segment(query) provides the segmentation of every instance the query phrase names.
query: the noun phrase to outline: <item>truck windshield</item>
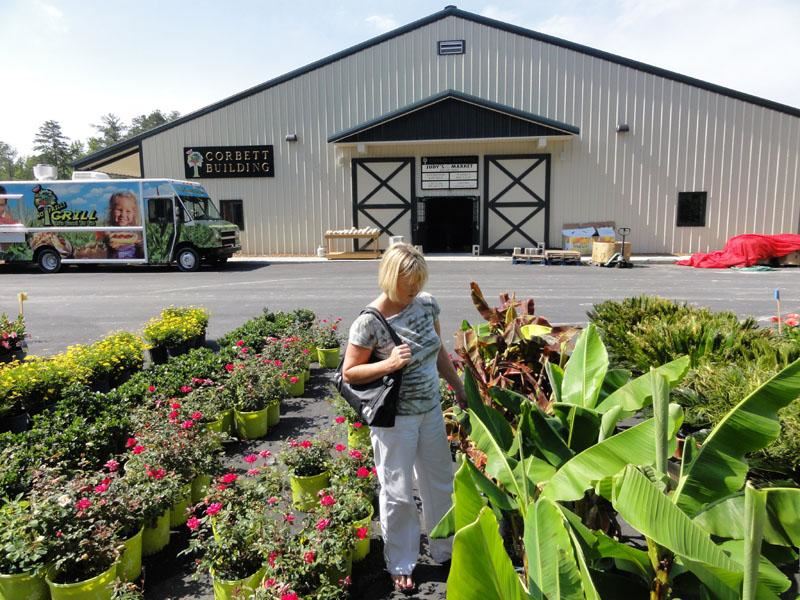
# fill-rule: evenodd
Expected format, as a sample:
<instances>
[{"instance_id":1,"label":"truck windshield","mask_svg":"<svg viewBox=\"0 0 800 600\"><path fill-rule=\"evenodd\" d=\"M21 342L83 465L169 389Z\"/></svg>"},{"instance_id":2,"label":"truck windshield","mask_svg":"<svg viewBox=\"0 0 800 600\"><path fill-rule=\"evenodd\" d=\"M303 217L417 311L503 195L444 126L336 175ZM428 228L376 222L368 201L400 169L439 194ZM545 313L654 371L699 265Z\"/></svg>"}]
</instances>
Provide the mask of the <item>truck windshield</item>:
<instances>
[{"instance_id":1,"label":"truck windshield","mask_svg":"<svg viewBox=\"0 0 800 600\"><path fill-rule=\"evenodd\" d=\"M180 197L190 217L195 220L223 220L213 202L210 198L206 197L191 196L181 195Z\"/></svg>"}]
</instances>

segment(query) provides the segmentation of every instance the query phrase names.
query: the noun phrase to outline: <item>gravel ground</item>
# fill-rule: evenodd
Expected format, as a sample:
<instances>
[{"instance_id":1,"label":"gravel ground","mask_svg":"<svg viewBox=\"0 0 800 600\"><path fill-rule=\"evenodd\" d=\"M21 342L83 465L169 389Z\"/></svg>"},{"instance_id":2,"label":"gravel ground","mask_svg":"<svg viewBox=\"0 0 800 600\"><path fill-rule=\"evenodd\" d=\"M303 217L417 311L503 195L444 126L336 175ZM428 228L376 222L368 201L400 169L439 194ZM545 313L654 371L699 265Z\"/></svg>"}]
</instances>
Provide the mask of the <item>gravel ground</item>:
<instances>
[{"instance_id":1,"label":"gravel ground","mask_svg":"<svg viewBox=\"0 0 800 600\"><path fill-rule=\"evenodd\" d=\"M331 384L331 370L313 369L304 397L289 399L283 403L280 423L262 440L232 443L226 450L227 460L232 467L240 468L242 455L266 449L276 452L287 437L310 436L331 425L335 416L331 406L325 399ZM413 595L394 591L382 557L382 542L379 535L380 524L373 520L370 553L364 561L355 564L353 568L351 595L352 600L381 600L417 598L431 600L445 600L448 569L434 563L426 553L422 555L413 576L419 587ZM149 600L210 599L214 597L209 576L204 574L195 580L191 557L176 555L188 545L188 530L184 527L173 532L169 546L157 555L143 559L145 597ZM420 552L425 552L426 545L424 537Z\"/></svg>"}]
</instances>

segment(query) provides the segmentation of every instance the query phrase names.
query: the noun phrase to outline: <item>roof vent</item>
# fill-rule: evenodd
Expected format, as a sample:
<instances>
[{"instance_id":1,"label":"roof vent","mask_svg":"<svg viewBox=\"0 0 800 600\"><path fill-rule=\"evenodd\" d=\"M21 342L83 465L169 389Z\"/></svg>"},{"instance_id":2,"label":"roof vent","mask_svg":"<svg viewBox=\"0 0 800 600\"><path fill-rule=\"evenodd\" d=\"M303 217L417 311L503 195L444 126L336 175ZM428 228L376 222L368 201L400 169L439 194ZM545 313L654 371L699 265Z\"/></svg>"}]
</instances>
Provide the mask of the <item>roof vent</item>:
<instances>
[{"instance_id":1,"label":"roof vent","mask_svg":"<svg viewBox=\"0 0 800 600\"><path fill-rule=\"evenodd\" d=\"M454 55L465 54L465 40L447 40L447 41L438 41L438 55Z\"/></svg>"},{"instance_id":2,"label":"roof vent","mask_svg":"<svg viewBox=\"0 0 800 600\"><path fill-rule=\"evenodd\" d=\"M34 177L39 181L56 180L58 175L57 169L55 166L47 164L38 164L34 166L33 171Z\"/></svg>"}]
</instances>

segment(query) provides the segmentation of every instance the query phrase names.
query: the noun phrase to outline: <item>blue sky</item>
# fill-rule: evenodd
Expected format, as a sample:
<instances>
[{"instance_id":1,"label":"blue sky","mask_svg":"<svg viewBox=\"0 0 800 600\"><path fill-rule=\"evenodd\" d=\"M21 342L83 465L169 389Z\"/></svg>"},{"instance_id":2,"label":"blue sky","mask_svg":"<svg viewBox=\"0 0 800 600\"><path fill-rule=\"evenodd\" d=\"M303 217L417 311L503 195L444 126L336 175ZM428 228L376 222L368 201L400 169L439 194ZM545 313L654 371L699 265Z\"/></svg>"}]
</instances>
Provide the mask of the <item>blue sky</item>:
<instances>
[{"instance_id":1,"label":"blue sky","mask_svg":"<svg viewBox=\"0 0 800 600\"><path fill-rule=\"evenodd\" d=\"M134 2L84 0L0 0L0 72L4 89L0 122L0 138L24 154L32 152L32 139L41 123L49 118L60 121L67 137L84 140L95 132L91 127L105 113L114 112L125 120L154 109L177 110L185 114L315 60L442 9L448 1L341 0L337 3L306 0L284 1L248 0L210 1L138 0ZM796 61L800 54L800 4L797 0L582 0L506 0L499 2L449 0L461 8L794 106L800 108L800 78L796 74Z\"/></svg>"}]
</instances>

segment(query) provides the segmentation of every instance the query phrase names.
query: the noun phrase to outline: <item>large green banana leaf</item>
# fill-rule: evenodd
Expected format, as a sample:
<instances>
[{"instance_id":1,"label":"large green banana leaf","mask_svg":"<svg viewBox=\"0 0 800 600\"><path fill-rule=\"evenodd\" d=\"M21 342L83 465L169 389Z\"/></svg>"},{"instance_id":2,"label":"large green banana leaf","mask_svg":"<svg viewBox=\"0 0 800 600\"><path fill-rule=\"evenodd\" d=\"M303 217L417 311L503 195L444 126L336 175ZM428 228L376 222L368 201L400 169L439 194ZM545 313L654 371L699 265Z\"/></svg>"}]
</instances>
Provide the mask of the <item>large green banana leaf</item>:
<instances>
[{"instance_id":1,"label":"large green banana leaf","mask_svg":"<svg viewBox=\"0 0 800 600\"><path fill-rule=\"evenodd\" d=\"M621 406L625 413L632 413L652 403L652 389L650 381L651 375L649 371L621 387L596 406L597 412L604 413L617 406ZM689 357L685 356L658 367L653 371L667 378L671 388L681 381L689 369Z\"/></svg>"},{"instance_id":2,"label":"large green banana leaf","mask_svg":"<svg viewBox=\"0 0 800 600\"><path fill-rule=\"evenodd\" d=\"M465 371L465 388L469 410L480 418L483 424L491 433L496 442L505 450L510 449L514 436L511 426L502 414L498 411L490 406L483 404L478 389L477 384L469 370Z\"/></svg>"},{"instance_id":3,"label":"large green banana leaf","mask_svg":"<svg viewBox=\"0 0 800 600\"><path fill-rule=\"evenodd\" d=\"M574 456L574 452L570 449L542 411L536 405L524 412L519 425L525 436L532 441L536 449L552 466L558 468Z\"/></svg>"},{"instance_id":4,"label":"large green banana leaf","mask_svg":"<svg viewBox=\"0 0 800 600\"><path fill-rule=\"evenodd\" d=\"M462 456L461 464L454 477L452 500L453 499L452 507L431 532L431 538L445 538L454 534L460 529L476 520L481 509L486 505L486 501L480 494L474 482L467 466L468 460Z\"/></svg>"},{"instance_id":5,"label":"large green banana leaf","mask_svg":"<svg viewBox=\"0 0 800 600\"><path fill-rule=\"evenodd\" d=\"M756 595L759 597L765 594L779 595L789 589L791 582L775 565L762 555L758 565L759 591ZM738 563L745 563L744 540L729 540L719 544L730 557Z\"/></svg>"},{"instance_id":6,"label":"large green banana leaf","mask_svg":"<svg viewBox=\"0 0 800 600\"><path fill-rule=\"evenodd\" d=\"M584 580L573 550L572 542L563 517L556 504L542 497L528 510L525 522L524 540L528 570L528 586L531 598L540 599L584 600L585 597L598 598L596 594L584 596L584 588L591 593L594 588L591 578L587 575L588 580Z\"/></svg>"},{"instance_id":7,"label":"large green banana leaf","mask_svg":"<svg viewBox=\"0 0 800 600\"><path fill-rule=\"evenodd\" d=\"M601 426L602 415L593 409L573 404L561 403L552 403L551 407L555 415L562 423L566 432L566 443L571 451L578 453L592 446L597 443Z\"/></svg>"},{"instance_id":8,"label":"large green banana leaf","mask_svg":"<svg viewBox=\"0 0 800 600\"><path fill-rule=\"evenodd\" d=\"M616 474L628 464L642 465L655 463L655 419L649 419L636 426L611 437L585 450L564 464L542 489L543 495L557 501L573 501L582 498L586 490L590 488L598 481ZM674 451L674 437L683 420L682 408L672 403L669 407L669 429L671 442L670 449Z\"/></svg>"},{"instance_id":9,"label":"large green banana leaf","mask_svg":"<svg viewBox=\"0 0 800 600\"><path fill-rule=\"evenodd\" d=\"M573 352L565 367L563 379L561 386L561 402L588 408L594 408L601 390L608 367L608 356L605 347L598 334L594 324L590 323L582 332L578 339Z\"/></svg>"},{"instance_id":10,"label":"large green banana leaf","mask_svg":"<svg viewBox=\"0 0 800 600\"><path fill-rule=\"evenodd\" d=\"M600 531L588 529L577 515L558 503L559 509L568 522L584 549L584 553L590 561L600 561L604 559L614 559L616 567L621 570L637 575L643 582L649 585L653 578L653 574L649 557L646 552L620 542Z\"/></svg>"},{"instance_id":11,"label":"large green banana leaf","mask_svg":"<svg viewBox=\"0 0 800 600\"><path fill-rule=\"evenodd\" d=\"M742 489L749 466L744 459L747 454L766 447L779 436L780 430L777 412L800 396L800 358L762 385L730 411L711 432L689 466L685 468L674 495L674 502L690 516L694 516L707 505Z\"/></svg>"},{"instance_id":12,"label":"large green banana leaf","mask_svg":"<svg viewBox=\"0 0 800 600\"><path fill-rule=\"evenodd\" d=\"M742 580L742 567L725 553L722 548L712 542L709 534L695 523L633 465L629 465L615 477L611 502L622 518L635 529L651 540L677 555L688 568L711 589L715 596L721 598L737 598Z\"/></svg>"},{"instance_id":13,"label":"large green banana leaf","mask_svg":"<svg viewBox=\"0 0 800 600\"><path fill-rule=\"evenodd\" d=\"M498 440L492 430L477 413L470 408L469 411L471 432L470 436L479 450L486 454L487 460L485 469L487 474L498 482L508 492L516 499L520 499L526 497L525 489L521 488L515 472L518 463L517 459L506 452L506 448ZM520 503L519 508L524 511L524 506Z\"/></svg>"},{"instance_id":14,"label":"large green banana leaf","mask_svg":"<svg viewBox=\"0 0 800 600\"><path fill-rule=\"evenodd\" d=\"M507 553L498 530L498 523L494 514L488 507L484 507L475 521L458 531L454 537L452 562L447 584L447 595L449 600L527 600L528 594Z\"/></svg>"},{"instance_id":15,"label":"large green banana leaf","mask_svg":"<svg viewBox=\"0 0 800 600\"><path fill-rule=\"evenodd\" d=\"M764 540L770 544L784 546L800 547L800 488L765 488L759 491L766 496L767 516L764 531ZM744 492L737 493L707 507L696 515L694 521L708 532L717 537L738 540L744 539Z\"/></svg>"}]
</instances>

